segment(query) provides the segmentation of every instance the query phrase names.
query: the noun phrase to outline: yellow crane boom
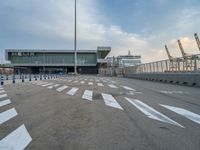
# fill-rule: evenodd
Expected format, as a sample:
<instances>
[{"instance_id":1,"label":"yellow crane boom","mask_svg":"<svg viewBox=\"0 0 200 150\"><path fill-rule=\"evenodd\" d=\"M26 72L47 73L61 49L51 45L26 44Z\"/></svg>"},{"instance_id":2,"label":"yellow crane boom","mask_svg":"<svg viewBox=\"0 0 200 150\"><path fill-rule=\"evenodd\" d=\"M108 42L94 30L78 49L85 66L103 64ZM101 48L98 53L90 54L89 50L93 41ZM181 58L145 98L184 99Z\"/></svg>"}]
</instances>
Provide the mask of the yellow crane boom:
<instances>
[{"instance_id":1,"label":"yellow crane boom","mask_svg":"<svg viewBox=\"0 0 200 150\"><path fill-rule=\"evenodd\" d=\"M200 52L200 41L198 36L196 32L194 35L196 40L197 45Z\"/></svg>"},{"instance_id":2,"label":"yellow crane boom","mask_svg":"<svg viewBox=\"0 0 200 150\"><path fill-rule=\"evenodd\" d=\"M178 40L178 44L183 57L185 57L183 58L187 57L187 55L184 50L182 44L180 40Z\"/></svg>"},{"instance_id":3,"label":"yellow crane boom","mask_svg":"<svg viewBox=\"0 0 200 150\"><path fill-rule=\"evenodd\" d=\"M168 49L167 45L165 45L165 49L169 59L170 60L174 59L173 58L170 54L169 50Z\"/></svg>"}]
</instances>

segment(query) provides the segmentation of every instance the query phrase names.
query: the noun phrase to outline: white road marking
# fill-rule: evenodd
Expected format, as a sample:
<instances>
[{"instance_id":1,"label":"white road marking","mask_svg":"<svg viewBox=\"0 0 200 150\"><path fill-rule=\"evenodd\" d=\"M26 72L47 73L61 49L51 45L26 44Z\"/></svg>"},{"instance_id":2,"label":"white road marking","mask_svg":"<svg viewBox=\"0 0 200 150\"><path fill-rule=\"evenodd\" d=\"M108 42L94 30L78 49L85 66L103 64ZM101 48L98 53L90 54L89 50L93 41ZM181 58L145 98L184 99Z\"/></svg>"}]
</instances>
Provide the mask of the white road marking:
<instances>
[{"instance_id":1,"label":"white road marking","mask_svg":"<svg viewBox=\"0 0 200 150\"><path fill-rule=\"evenodd\" d=\"M1 101L0 102L0 107L4 106L11 103L10 99L5 100Z\"/></svg>"},{"instance_id":2,"label":"white road marking","mask_svg":"<svg viewBox=\"0 0 200 150\"><path fill-rule=\"evenodd\" d=\"M16 116L17 114L17 113L15 109L16 108L12 108L8 110L1 113L0 114L0 125L12 118Z\"/></svg>"},{"instance_id":3,"label":"white road marking","mask_svg":"<svg viewBox=\"0 0 200 150\"><path fill-rule=\"evenodd\" d=\"M92 91L90 90L85 90L83 95L82 98L88 100L92 101Z\"/></svg>"},{"instance_id":4,"label":"white road marking","mask_svg":"<svg viewBox=\"0 0 200 150\"><path fill-rule=\"evenodd\" d=\"M185 109L177 107L176 107L165 105L159 104L162 106L172 111L185 117L188 119L193 121L199 124L200 124L200 115L197 114L189 111Z\"/></svg>"},{"instance_id":5,"label":"white road marking","mask_svg":"<svg viewBox=\"0 0 200 150\"><path fill-rule=\"evenodd\" d=\"M164 90L160 91L161 93L168 94L184 94L184 92L182 91L162 91Z\"/></svg>"},{"instance_id":6,"label":"white road marking","mask_svg":"<svg viewBox=\"0 0 200 150\"><path fill-rule=\"evenodd\" d=\"M78 83L77 79L76 81L72 82L74 83Z\"/></svg>"},{"instance_id":7,"label":"white road marking","mask_svg":"<svg viewBox=\"0 0 200 150\"><path fill-rule=\"evenodd\" d=\"M79 82L82 84L83 84L86 82L84 81Z\"/></svg>"},{"instance_id":8,"label":"white road marking","mask_svg":"<svg viewBox=\"0 0 200 150\"><path fill-rule=\"evenodd\" d=\"M3 90L3 87L0 87L0 90Z\"/></svg>"},{"instance_id":9,"label":"white road marking","mask_svg":"<svg viewBox=\"0 0 200 150\"><path fill-rule=\"evenodd\" d=\"M7 96L7 94L2 94L1 96L0 94L0 98L8 97Z\"/></svg>"},{"instance_id":10,"label":"white road marking","mask_svg":"<svg viewBox=\"0 0 200 150\"><path fill-rule=\"evenodd\" d=\"M44 87L48 86L53 85L53 83L49 83L47 84L46 84L40 85Z\"/></svg>"},{"instance_id":11,"label":"white road marking","mask_svg":"<svg viewBox=\"0 0 200 150\"><path fill-rule=\"evenodd\" d=\"M38 83L36 84L38 85L47 84L47 82L40 82Z\"/></svg>"},{"instance_id":12,"label":"white road marking","mask_svg":"<svg viewBox=\"0 0 200 150\"><path fill-rule=\"evenodd\" d=\"M96 82L99 82L99 80L96 80Z\"/></svg>"},{"instance_id":13,"label":"white road marking","mask_svg":"<svg viewBox=\"0 0 200 150\"><path fill-rule=\"evenodd\" d=\"M102 87L105 86L101 83L97 83L97 85Z\"/></svg>"},{"instance_id":14,"label":"white road marking","mask_svg":"<svg viewBox=\"0 0 200 150\"><path fill-rule=\"evenodd\" d=\"M72 82L72 80L68 80L68 82Z\"/></svg>"},{"instance_id":15,"label":"white road marking","mask_svg":"<svg viewBox=\"0 0 200 150\"><path fill-rule=\"evenodd\" d=\"M89 82L88 85L93 85L93 82Z\"/></svg>"},{"instance_id":16,"label":"white road marking","mask_svg":"<svg viewBox=\"0 0 200 150\"><path fill-rule=\"evenodd\" d=\"M119 88L117 87L116 86L112 84L108 84L109 87L114 88Z\"/></svg>"},{"instance_id":17,"label":"white road marking","mask_svg":"<svg viewBox=\"0 0 200 150\"><path fill-rule=\"evenodd\" d=\"M0 141L0 149L3 150L21 150L25 149L25 148L32 140L32 139L24 125L22 125L19 127L4 138Z\"/></svg>"},{"instance_id":18,"label":"white road marking","mask_svg":"<svg viewBox=\"0 0 200 150\"><path fill-rule=\"evenodd\" d=\"M69 87L65 85L63 86L62 86L56 89L56 91L61 92Z\"/></svg>"},{"instance_id":19,"label":"white road marking","mask_svg":"<svg viewBox=\"0 0 200 150\"><path fill-rule=\"evenodd\" d=\"M185 127L181 125L168 117L161 113L157 111L151 107L140 101L141 100L133 99L125 97L125 99L133 105L142 112L149 118L157 120L163 122L178 126L183 128Z\"/></svg>"},{"instance_id":20,"label":"white road marking","mask_svg":"<svg viewBox=\"0 0 200 150\"><path fill-rule=\"evenodd\" d=\"M120 105L115 99L112 95L108 94L102 93L102 96L106 105L112 107L117 108L123 110L123 109Z\"/></svg>"},{"instance_id":21,"label":"white road marking","mask_svg":"<svg viewBox=\"0 0 200 150\"><path fill-rule=\"evenodd\" d=\"M74 87L66 93L69 95L73 95L77 92L79 88Z\"/></svg>"},{"instance_id":22,"label":"white road marking","mask_svg":"<svg viewBox=\"0 0 200 150\"><path fill-rule=\"evenodd\" d=\"M5 90L0 90L0 93L5 93Z\"/></svg>"},{"instance_id":23,"label":"white road marking","mask_svg":"<svg viewBox=\"0 0 200 150\"><path fill-rule=\"evenodd\" d=\"M132 88L127 86L120 86L127 90L134 91L136 90Z\"/></svg>"},{"instance_id":24,"label":"white road marking","mask_svg":"<svg viewBox=\"0 0 200 150\"><path fill-rule=\"evenodd\" d=\"M61 84L57 84L47 87L49 89L54 89L52 88L57 87Z\"/></svg>"}]
</instances>

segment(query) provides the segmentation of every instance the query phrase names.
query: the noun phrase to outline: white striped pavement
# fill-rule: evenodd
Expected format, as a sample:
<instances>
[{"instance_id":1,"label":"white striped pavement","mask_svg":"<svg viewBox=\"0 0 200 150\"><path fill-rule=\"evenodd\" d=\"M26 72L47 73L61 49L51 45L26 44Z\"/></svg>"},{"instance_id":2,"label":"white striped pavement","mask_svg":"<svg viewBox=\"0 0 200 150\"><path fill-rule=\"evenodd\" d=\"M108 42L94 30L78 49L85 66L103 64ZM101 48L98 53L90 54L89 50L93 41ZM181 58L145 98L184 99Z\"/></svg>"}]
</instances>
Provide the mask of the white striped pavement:
<instances>
[{"instance_id":1,"label":"white striped pavement","mask_svg":"<svg viewBox=\"0 0 200 150\"><path fill-rule=\"evenodd\" d=\"M144 103L139 100L135 99L133 99L125 97L126 100L138 109L143 113L149 118L163 122L178 126L183 128L185 127L181 125L168 117L161 113L157 111L151 107Z\"/></svg>"},{"instance_id":2,"label":"white striped pavement","mask_svg":"<svg viewBox=\"0 0 200 150\"><path fill-rule=\"evenodd\" d=\"M79 82L82 84L83 84L86 82L84 81Z\"/></svg>"},{"instance_id":3,"label":"white striped pavement","mask_svg":"<svg viewBox=\"0 0 200 150\"><path fill-rule=\"evenodd\" d=\"M120 86L127 90L131 91L135 91L136 90L132 88L127 86Z\"/></svg>"},{"instance_id":4,"label":"white striped pavement","mask_svg":"<svg viewBox=\"0 0 200 150\"><path fill-rule=\"evenodd\" d=\"M22 125L19 127L4 138L0 141L0 149L3 150L21 150L25 149L28 144L32 141L32 139L24 125Z\"/></svg>"},{"instance_id":5,"label":"white striped pavement","mask_svg":"<svg viewBox=\"0 0 200 150\"><path fill-rule=\"evenodd\" d=\"M1 93L0 98L4 98L7 97L7 94L2 94Z\"/></svg>"},{"instance_id":6,"label":"white striped pavement","mask_svg":"<svg viewBox=\"0 0 200 150\"><path fill-rule=\"evenodd\" d=\"M11 103L10 99L6 99L8 100L4 100L0 101L0 107L4 106Z\"/></svg>"},{"instance_id":7,"label":"white striped pavement","mask_svg":"<svg viewBox=\"0 0 200 150\"><path fill-rule=\"evenodd\" d=\"M97 83L97 85L102 87L105 86L101 83Z\"/></svg>"},{"instance_id":8,"label":"white striped pavement","mask_svg":"<svg viewBox=\"0 0 200 150\"><path fill-rule=\"evenodd\" d=\"M53 85L53 83L48 83L46 84L40 85L44 87L48 86Z\"/></svg>"},{"instance_id":9,"label":"white striped pavement","mask_svg":"<svg viewBox=\"0 0 200 150\"><path fill-rule=\"evenodd\" d=\"M17 115L17 113L15 109L16 108L12 108L10 109L5 111L1 113L0 114L0 125L9 120Z\"/></svg>"},{"instance_id":10,"label":"white striped pavement","mask_svg":"<svg viewBox=\"0 0 200 150\"><path fill-rule=\"evenodd\" d=\"M3 93L5 93L5 90L0 90L0 94Z\"/></svg>"},{"instance_id":11,"label":"white striped pavement","mask_svg":"<svg viewBox=\"0 0 200 150\"><path fill-rule=\"evenodd\" d=\"M162 106L174 112L187 118L188 119L197 123L200 124L200 115L187 110L182 108L176 107L165 105L159 104Z\"/></svg>"},{"instance_id":12,"label":"white striped pavement","mask_svg":"<svg viewBox=\"0 0 200 150\"><path fill-rule=\"evenodd\" d=\"M69 87L65 85L63 86L62 86L56 89L56 91L61 92Z\"/></svg>"},{"instance_id":13,"label":"white striped pavement","mask_svg":"<svg viewBox=\"0 0 200 150\"><path fill-rule=\"evenodd\" d=\"M102 96L104 100L105 104L105 105L116 108L123 110L123 109L120 105L115 99L112 95L108 94L102 93Z\"/></svg>"},{"instance_id":14,"label":"white striped pavement","mask_svg":"<svg viewBox=\"0 0 200 150\"><path fill-rule=\"evenodd\" d=\"M93 82L88 82L88 85L93 85Z\"/></svg>"},{"instance_id":15,"label":"white striped pavement","mask_svg":"<svg viewBox=\"0 0 200 150\"><path fill-rule=\"evenodd\" d=\"M118 87L112 84L108 84L109 87L114 88L118 88Z\"/></svg>"},{"instance_id":16,"label":"white striped pavement","mask_svg":"<svg viewBox=\"0 0 200 150\"><path fill-rule=\"evenodd\" d=\"M82 98L88 100L92 101L92 97L93 93L92 95L93 92L90 90L85 90L83 95Z\"/></svg>"},{"instance_id":17,"label":"white striped pavement","mask_svg":"<svg viewBox=\"0 0 200 150\"><path fill-rule=\"evenodd\" d=\"M66 93L69 95L73 95L80 89L78 88L74 87Z\"/></svg>"}]
</instances>

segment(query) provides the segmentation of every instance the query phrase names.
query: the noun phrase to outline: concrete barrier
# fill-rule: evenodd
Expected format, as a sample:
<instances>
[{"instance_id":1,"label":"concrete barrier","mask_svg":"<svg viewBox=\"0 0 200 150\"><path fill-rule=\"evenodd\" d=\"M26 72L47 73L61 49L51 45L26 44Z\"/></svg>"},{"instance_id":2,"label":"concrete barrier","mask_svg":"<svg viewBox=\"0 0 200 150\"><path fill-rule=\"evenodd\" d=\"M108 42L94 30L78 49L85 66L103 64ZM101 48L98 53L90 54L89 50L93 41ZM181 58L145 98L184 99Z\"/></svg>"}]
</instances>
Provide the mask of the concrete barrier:
<instances>
[{"instance_id":1,"label":"concrete barrier","mask_svg":"<svg viewBox=\"0 0 200 150\"><path fill-rule=\"evenodd\" d=\"M138 79L145 80L154 81L170 83L178 84L183 85L193 86L200 87L200 73L137 73L133 74L126 74L125 77Z\"/></svg>"}]
</instances>

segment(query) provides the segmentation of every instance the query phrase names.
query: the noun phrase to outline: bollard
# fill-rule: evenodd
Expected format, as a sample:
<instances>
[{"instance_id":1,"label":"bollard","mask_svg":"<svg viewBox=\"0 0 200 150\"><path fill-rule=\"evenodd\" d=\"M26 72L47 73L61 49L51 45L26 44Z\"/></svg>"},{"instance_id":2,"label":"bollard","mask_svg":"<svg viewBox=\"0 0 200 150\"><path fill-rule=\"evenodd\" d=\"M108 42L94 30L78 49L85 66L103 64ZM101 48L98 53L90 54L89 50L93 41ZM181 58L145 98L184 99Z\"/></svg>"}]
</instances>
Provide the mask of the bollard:
<instances>
[{"instance_id":1,"label":"bollard","mask_svg":"<svg viewBox=\"0 0 200 150\"><path fill-rule=\"evenodd\" d=\"M13 75L12 79L12 83L15 84L15 75Z\"/></svg>"},{"instance_id":2,"label":"bollard","mask_svg":"<svg viewBox=\"0 0 200 150\"><path fill-rule=\"evenodd\" d=\"M31 75L29 75L29 81L31 81Z\"/></svg>"},{"instance_id":3,"label":"bollard","mask_svg":"<svg viewBox=\"0 0 200 150\"><path fill-rule=\"evenodd\" d=\"M24 76L22 74L22 82L24 82Z\"/></svg>"},{"instance_id":4,"label":"bollard","mask_svg":"<svg viewBox=\"0 0 200 150\"><path fill-rule=\"evenodd\" d=\"M4 85L4 78L5 77L1 76L1 85Z\"/></svg>"},{"instance_id":5,"label":"bollard","mask_svg":"<svg viewBox=\"0 0 200 150\"><path fill-rule=\"evenodd\" d=\"M6 80L8 80L8 75L6 75Z\"/></svg>"}]
</instances>

